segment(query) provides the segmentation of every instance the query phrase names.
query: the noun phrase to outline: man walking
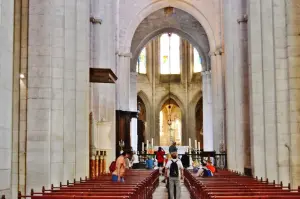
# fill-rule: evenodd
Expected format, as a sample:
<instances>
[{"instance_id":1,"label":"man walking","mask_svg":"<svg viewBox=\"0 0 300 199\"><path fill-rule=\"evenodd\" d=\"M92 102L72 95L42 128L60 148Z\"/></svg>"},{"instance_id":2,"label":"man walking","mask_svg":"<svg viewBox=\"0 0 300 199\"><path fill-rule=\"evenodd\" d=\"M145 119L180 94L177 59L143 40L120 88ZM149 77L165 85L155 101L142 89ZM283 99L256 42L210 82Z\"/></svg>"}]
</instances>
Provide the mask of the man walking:
<instances>
[{"instance_id":1,"label":"man walking","mask_svg":"<svg viewBox=\"0 0 300 199\"><path fill-rule=\"evenodd\" d=\"M171 199L175 199L175 192L174 187L175 185L176 193L176 199L180 199L181 195L181 188L180 179L183 179L183 167L182 163L177 157L177 153L175 152L174 151L171 155L171 160L170 160L167 162L165 174L169 181L169 198Z\"/></svg>"}]
</instances>

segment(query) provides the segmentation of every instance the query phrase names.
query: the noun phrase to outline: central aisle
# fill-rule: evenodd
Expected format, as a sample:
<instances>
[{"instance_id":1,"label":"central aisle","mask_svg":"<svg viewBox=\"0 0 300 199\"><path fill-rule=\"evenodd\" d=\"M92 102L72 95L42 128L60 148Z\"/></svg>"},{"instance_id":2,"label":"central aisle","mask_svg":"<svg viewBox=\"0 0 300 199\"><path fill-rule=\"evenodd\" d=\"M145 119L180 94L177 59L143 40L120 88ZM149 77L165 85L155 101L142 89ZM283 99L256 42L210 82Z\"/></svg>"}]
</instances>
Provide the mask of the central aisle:
<instances>
[{"instance_id":1,"label":"central aisle","mask_svg":"<svg viewBox=\"0 0 300 199\"><path fill-rule=\"evenodd\" d=\"M160 183L153 195L153 199L168 199L168 194L166 188L165 189L166 184L161 182L163 179L163 177L160 177ZM186 188L182 182L181 189L181 198L184 199L189 199L190 197L188 190Z\"/></svg>"}]
</instances>

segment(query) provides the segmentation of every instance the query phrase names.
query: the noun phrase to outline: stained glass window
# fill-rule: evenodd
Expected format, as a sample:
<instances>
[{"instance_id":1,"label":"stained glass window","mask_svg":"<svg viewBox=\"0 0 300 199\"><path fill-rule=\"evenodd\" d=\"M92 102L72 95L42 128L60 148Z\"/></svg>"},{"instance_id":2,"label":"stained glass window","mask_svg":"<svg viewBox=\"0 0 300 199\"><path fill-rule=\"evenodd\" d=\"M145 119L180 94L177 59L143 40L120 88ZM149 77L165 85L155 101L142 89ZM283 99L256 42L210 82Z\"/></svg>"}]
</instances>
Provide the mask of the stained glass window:
<instances>
[{"instance_id":1,"label":"stained glass window","mask_svg":"<svg viewBox=\"0 0 300 199\"><path fill-rule=\"evenodd\" d=\"M142 74L146 74L146 48L143 48L138 58L136 68L136 72Z\"/></svg>"},{"instance_id":2,"label":"stained glass window","mask_svg":"<svg viewBox=\"0 0 300 199\"><path fill-rule=\"evenodd\" d=\"M177 34L171 33L173 34L165 33L167 34L163 34L160 38L160 65L161 71L160 69L161 74L180 74L180 38Z\"/></svg>"},{"instance_id":3,"label":"stained glass window","mask_svg":"<svg viewBox=\"0 0 300 199\"><path fill-rule=\"evenodd\" d=\"M196 48L193 49L194 57L194 66L193 70L194 68L194 73L201 72L202 70L202 60Z\"/></svg>"}]
</instances>

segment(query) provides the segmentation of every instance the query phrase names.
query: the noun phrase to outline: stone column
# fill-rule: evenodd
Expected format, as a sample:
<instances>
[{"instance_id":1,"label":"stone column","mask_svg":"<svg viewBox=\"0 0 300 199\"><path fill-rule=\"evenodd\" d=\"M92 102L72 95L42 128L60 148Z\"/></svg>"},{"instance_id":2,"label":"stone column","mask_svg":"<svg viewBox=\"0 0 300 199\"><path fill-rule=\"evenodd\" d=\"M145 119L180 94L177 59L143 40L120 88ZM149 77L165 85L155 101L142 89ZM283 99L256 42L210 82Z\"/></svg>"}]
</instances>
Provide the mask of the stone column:
<instances>
[{"instance_id":1,"label":"stone column","mask_svg":"<svg viewBox=\"0 0 300 199\"><path fill-rule=\"evenodd\" d=\"M13 80L13 50L14 8L14 1L1 1L0 6L0 38L1 42L0 51L1 56L0 57L0 109L1 111L0 118L0 177L1 181L0 186L0 195L5 194L9 198L11 198L11 172L12 164L11 166L12 158L12 112Z\"/></svg>"},{"instance_id":2,"label":"stone column","mask_svg":"<svg viewBox=\"0 0 300 199\"><path fill-rule=\"evenodd\" d=\"M118 78L117 83L117 110L128 111L130 110L130 65L131 53L120 53L119 51L118 56L117 75Z\"/></svg>"},{"instance_id":3,"label":"stone column","mask_svg":"<svg viewBox=\"0 0 300 199\"><path fill-rule=\"evenodd\" d=\"M249 32L250 78L250 93L251 105L250 109L252 117L251 123L252 149L252 163L255 175L271 180L282 181L286 184L290 181L291 171L291 163L289 150L296 151L291 145L297 137L291 140L290 133L293 130L286 124L294 118L294 114L289 115L287 110L290 110L291 98L289 91L293 91L295 87L289 88L294 79L289 81L288 60L294 60L289 58L288 52L293 52L286 48L291 45L287 41L295 42L289 39L294 36L287 38L288 34L287 15L292 13L290 8L298 8L296 2L292 7L287 7L295 2L291 0L289 5L286 1L269 1L251 0L248 5L249 7ZM290 48L296 52L298 49ZM296 156L292 156L295 161Z\"/></svg>"},{"instance_id":4,"label":"stone column","mask_svg":"<svg viewBox=\"0 0 300 199\"><path fill-rule=\"evenodd\" d=\"M218 49L218 51L211 53L211 59L212 81L212 90L213 96L212 94L213 104L213 118L214 146L214 150L218 152L220 149L220 142L225 143L224 130L224 96L224 92L223 85L224 87L223 71L222 67L224 67L222 64L222 49Z\"/></svg>"},{"instance_id":5,"label":"stone column","mask_svg":"<svg viewBox=\"0 0 300 199\"><path fill-rule=\"evenodd\" d=\"M226 111L227 143L228 165L229 169L236 170L240 172L244 172L246 157L249 157L249 145L250 141L249 136L249 97L248 74L247 38L247 26L246 24L247 20L244 16L246 15L247 6L243 0L224 0L224 15L225 37L226 75L225 81L226 89Z\"/></svg>"},{"instance_id":6,"label":"stone column","mask_svg":"<svg viewBox=\"0 0 300 199\"><path fill-rule=\"evenodd\" d=\"M130 111L135 112L137 112L137 73L135 72L131 72L130 75ZM135 151L136 149L137 151L137 130L138 132L137 125L137 118L132 118L131 121L130 129L131 137L131 145Z\"/></svg>"},{"instance_id":7,"label":"stone column","mask_svg":"<svg viewBox=\"0 0 300 199\"><path fill-rule=\"evenodd\" d=\"M287 101L289 105L289 123L290 133L289 142L284 145L289 146L290 150L288 161L287 161L290 168L289 172L291 179L292 187L295 188L300 185L300 135L299 131L300 113L300 72L299 58L300 58L299 52L300 48L298 44L300 40L299 30L300 24L299 20L300 14L300 8L299 1L296 0L292 1L286 1L285 6L286 24L282 23L279 25L286 25L286 32L287 41L281 44L285 44L286 48L286 52L288 56L288 79L289 100ZM283 171L286 170L286 165L281 163L281 171L282 171L280 176L283 177ZM274 6L275 11L279 12L283 18L284 13L282 9L277 9ZM287 149L278 152L281 152L277 155L279 156L286 154ZM276 44L279 46L281 41L279 39ZM282 54L282 58L286 58L286 54ZM281 149L283 149L282 140L281 142ZM286 79L281 77L285 83ZM284 138L286 138L286 134L283 134ZM286 74L286 69L283 74L287 75ZM286 84L284 87L286 92ZM280 5L285 5L280 2Z\"/></svg>"},{"instance_id":8,"label":"stone column","mask_svg":"<svg viewBox=\"0 0 300 199\"><path fill-rule=\"evenodd\" d=\"M204 151L212 151L214 150L213 141L213 123L212 116L213 112L212 99L212 88L211 75L211 71L204 71L203 73L202 71L202 75L203 95L203 137Z\"/></svg>"},{"instance_id":9,"label":"stone column","mask_svg":"<svg viewBox=\"0 0 300 199\"><path fill-rule=\"evenodd\" d=\"M91 25L92 35L91 49L92 53L91 60L91 67L98 68L109 68L114 72L116 71L115 64L115 40L114 33L115 29L114 22L114 13L115 1L105 0L91 0L91 16L97 19L103 20L101 24L96 23ZM115 147L111 147L107 148L107 146L115 146L115 117L116 119L115 112L116 111L115 104L115 99L116 85L114 84L96 83L92 84L93 90L93 99L90 99L93 101L93 105L92 109L94 117L95 122L103 120L111 123L110 129L108 133L110 145L105 145L101 146L101 143L98 147L98 150L105 150L107 154L106 168L108 168L110 162L115 159Z\"/></svg>"},{"instance_id":10,"label":"stone column","mask_svg":"<svg viewBox=\"0 0 300 199\"><path fill-rule=\"evenodd\" d=\"M49 187L52 183L56 186L67 179L70 180L88 175L88 148L89 94L89 25L88 21L90 16L90 6L88 1L30 1L29 6L28 65L28 101L27 124L27 145L26 175L27 194L31 188L40 189L41 184Z\"/></svg>"}]
</instances>

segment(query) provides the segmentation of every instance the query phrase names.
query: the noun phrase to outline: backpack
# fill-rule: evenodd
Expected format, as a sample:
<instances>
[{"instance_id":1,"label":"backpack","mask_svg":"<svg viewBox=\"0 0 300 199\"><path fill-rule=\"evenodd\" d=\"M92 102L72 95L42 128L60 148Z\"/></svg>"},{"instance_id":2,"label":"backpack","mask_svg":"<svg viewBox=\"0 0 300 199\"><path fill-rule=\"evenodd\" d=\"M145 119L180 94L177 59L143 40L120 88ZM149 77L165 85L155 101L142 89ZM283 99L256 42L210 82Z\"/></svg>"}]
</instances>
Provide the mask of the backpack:
<instances>
[{"instance_id":1,"label":"backpack","mask_svg":"<svg viewBox=\"0 0 300 199\"><path fill-rule=\"evenodd\" d=\"M112 174L116 169L116 161L112 161L114 162L111 162L109 169Z\"/></svg>"},{"instance_id":2,"label":"backpack","mask_svg":"<svg viewBox=\"0 0 300 199\"><path fill-rule=\"evenodd\" d=\"M170 177L179 177L179 171L177 163L177 159L175 162L171 160L172 164L171 162L170 169Z\"/></svg>"}]
</instances>

